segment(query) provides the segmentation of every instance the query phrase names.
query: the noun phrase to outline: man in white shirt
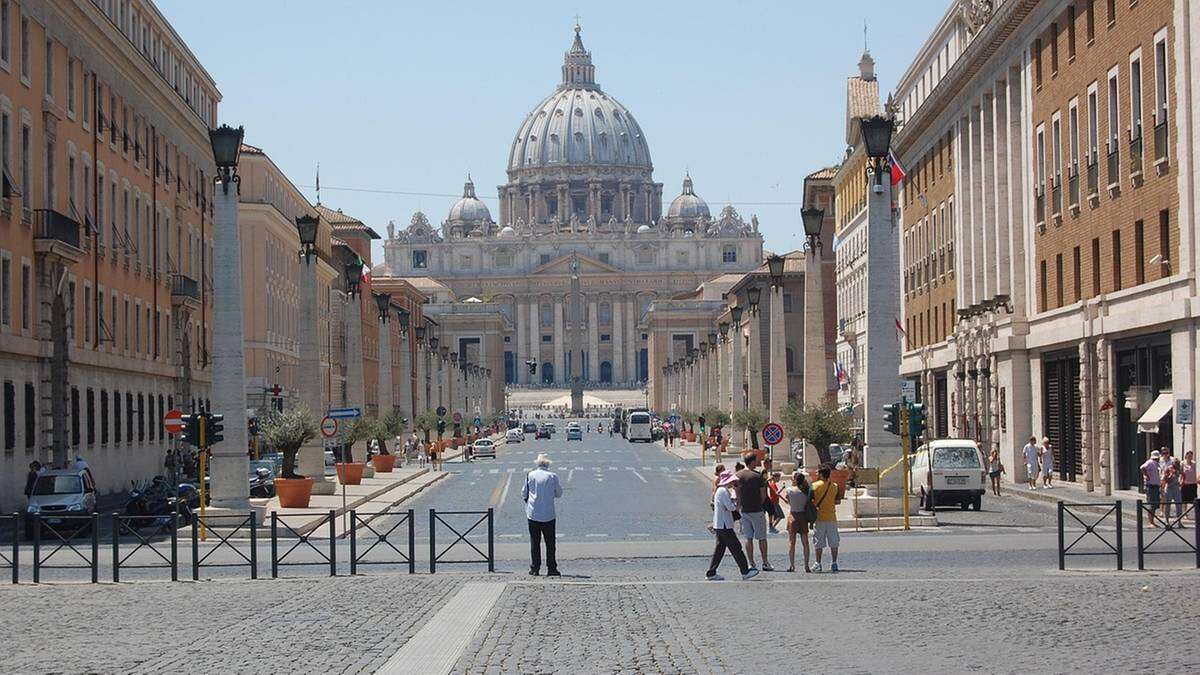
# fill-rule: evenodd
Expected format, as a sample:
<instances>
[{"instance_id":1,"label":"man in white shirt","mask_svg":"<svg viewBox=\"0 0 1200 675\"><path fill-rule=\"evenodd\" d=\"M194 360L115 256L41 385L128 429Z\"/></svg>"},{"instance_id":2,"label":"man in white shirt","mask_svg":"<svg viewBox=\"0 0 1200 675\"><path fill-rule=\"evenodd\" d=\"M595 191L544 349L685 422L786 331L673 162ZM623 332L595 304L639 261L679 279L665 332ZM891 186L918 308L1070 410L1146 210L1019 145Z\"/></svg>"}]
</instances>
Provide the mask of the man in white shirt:
<instances>
[{"instance_id":1,"label":"man in white shirt","mask_svg":"<svg viewBox=\"0 0 1200 675\"><path fill-rule=\"evenodd\" d=\"M1035 436L1031 436L1023 450L1025 459L1028 488L1032 490L1036 488L1037 480L1040 473L1040 450Z\"/></svg>"},{"instance_id":2,"label":"man in white shirt","mask_svg":"<svg viewBox=\"0 0 1200 675\"><path fill-rule=\"evenodd\" d=\"M555 499L562 496L562 487L557 475L549 470L551 462L547 455L539 454L535 461L537 467L528 474L522 490L522 496L525 504L531 543L531 557L530 576L540 575L541 559L541 540L545 538L547 576L560 576L556 559L555 525L556 521Z\"/></svg>"}]
</instances>

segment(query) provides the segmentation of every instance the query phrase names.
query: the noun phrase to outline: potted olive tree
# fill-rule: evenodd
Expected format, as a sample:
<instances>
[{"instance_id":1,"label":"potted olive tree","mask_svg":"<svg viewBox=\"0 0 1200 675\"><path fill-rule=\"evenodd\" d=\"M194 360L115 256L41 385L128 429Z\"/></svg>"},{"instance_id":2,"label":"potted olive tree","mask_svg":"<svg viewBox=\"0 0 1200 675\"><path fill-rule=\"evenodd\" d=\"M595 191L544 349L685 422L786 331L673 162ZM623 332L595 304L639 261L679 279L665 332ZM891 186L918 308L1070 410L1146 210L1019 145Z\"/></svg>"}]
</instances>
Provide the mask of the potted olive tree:
<instances>
[{"instance_id":1,"label":"potted olive tree","mask_svg":"<svg viewBox=\"0 0 1200 675\"><path fill-rule=\"evenodd\" d=\"M261 420L260 428L263 439L267 444L282 453L283 457L282 475L276 478L274 482L281 508L308 508L314 480L296 473L296 461L299 450L307 442L315 437L318 429L316 419L302 406L282 412L272 411Z\"/></svg>"},{"instance_id":2,"label":"potted olive tree","mask_svg":"<svg viewBox=\"0 0 1200 675\"><path fill-rule=\"evenodd\" d=\"M768 420L766 411L758 408L748 408L741 410L735 411L732 420L734 428L739 431L749 434L752 450L759 451L758 436Z\"/></svg>"},{"instance_id":3,"label":"potted olive tree","mask_svg":"<svg viewBox=\"0 0 1200 675\"><path fill-rule=\"evenodd\" d=\"M397 438L407 430L407 419L397 410L393 410L375 422L372 429L380 453L370 459L376 472L389 473L393 471L396 456L390 453L387 444L389 439Z\"/></svg>"},{"instance_id":4,"label":"potted olive tree","mask_svg":"<svg viewBox=\"0 0 1200 675\"><path fill-rule=\"evenodd\" d=\"M353 419L338 436L344 450L343 461L335 465L339 481L346 485L359 485L366 472L367 465L363 463L357 463L353 461L352 450L353 445L360 441L369 441L375 437L374 427L375 423L374 418L364 416Z\"/></svg>"}]
</instances>

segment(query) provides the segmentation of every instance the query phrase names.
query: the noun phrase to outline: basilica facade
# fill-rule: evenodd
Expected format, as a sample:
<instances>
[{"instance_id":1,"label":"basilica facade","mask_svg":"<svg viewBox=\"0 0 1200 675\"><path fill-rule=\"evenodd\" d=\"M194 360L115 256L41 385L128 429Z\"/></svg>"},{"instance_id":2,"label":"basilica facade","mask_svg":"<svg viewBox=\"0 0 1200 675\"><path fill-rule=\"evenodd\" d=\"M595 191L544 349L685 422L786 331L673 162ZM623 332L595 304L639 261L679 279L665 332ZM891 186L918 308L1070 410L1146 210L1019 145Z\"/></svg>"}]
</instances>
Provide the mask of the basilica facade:
<instances>
[{"instance_id":1,"label":"basilica facade","mask_svg":"<svg viewBox=\"0 0 1200 675\"><path fill-rule=\"evenodd\" d=\"M435 288L438 302L491 304L505 317L503 343L506 382L517 384L563 385L570 382L572 363L586 383L627 387L648 380L646 312L653 301L693 290L714 276L751 271L763 261L763 242L755 216L746 222L731 205L713 216L688 175L663 216L663 183L655 183L648 141L631 112L596 83L594 66L576 25L573 45L563 58L561 83L521 122L509 152L506 183L498 187L497 219L477 194L470 179L439 228L418 211L405 228L388 227L382 275L413 279L419 288ZM571 295L572 266L578 268L580 295ZM525 366L536 362L535 373Z\"/></svg>"}]
</instances>

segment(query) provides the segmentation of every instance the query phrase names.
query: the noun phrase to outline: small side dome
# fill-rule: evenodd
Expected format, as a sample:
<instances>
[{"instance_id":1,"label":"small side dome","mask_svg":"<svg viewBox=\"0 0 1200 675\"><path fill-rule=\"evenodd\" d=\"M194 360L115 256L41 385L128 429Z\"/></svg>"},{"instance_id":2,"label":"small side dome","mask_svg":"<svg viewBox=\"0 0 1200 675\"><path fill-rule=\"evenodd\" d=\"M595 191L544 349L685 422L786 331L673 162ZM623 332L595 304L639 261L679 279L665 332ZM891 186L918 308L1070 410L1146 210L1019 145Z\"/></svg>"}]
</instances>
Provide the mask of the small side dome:
<instances>
[{"instance_id":1,"label":"small side dome","mask_svg":"<svg viewBox=\"0 0 1200 675\"><path fill-rule=\"evenodd\" d=\"M637 234L645 234L651 232L650 226L646 224L642 224L636 229Z\"/></svg>"},{"instance_id":2,"label":"small side dome","mask_svg":"<svg viewBox=\"0 0 1200 675\"><path fill-rule=\"evenodd\" d=\"M492 221L489 209L476 195L474 183L469 178L464 186L463 197L454 204L450 210L447 221L452 224L484 224Z\"/></svg>"},{"instance_id":3,"label":"small side dome","mask_svg":"<svg viewBox=\"0 0 1200 675\"><path fill-rule=\"evenodd\" d=\"M673 200L669 207L666 219L692 220L700 218L710 218L711 214L707 204L704 200L694 193L692 180L689 175L685 174L682 193Z\"/></svg>"},{"instance_id":4,"label":"small side dome","mask_svg":"<svg viewBox=\"0 0 1200 675\"><path fill-rule=\"evenodd\" d=\"M499 231L497 236L501 238L512 238L516 236L516 230L511 226L505 226Z\"/></svg>"}]
</instances>

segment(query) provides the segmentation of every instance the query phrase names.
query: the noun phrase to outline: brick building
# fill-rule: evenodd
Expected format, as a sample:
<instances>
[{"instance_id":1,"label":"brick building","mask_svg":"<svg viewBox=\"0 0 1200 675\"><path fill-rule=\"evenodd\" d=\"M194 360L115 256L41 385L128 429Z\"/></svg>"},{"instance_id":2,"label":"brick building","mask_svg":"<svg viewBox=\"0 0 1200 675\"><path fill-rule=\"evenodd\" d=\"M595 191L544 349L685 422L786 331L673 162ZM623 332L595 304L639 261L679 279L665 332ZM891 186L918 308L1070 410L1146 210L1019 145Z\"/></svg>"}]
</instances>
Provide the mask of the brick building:
<instances>
[{"instance_id":1,"label":"brick building","mask_svg":"<svg viewBox=\"0 0 1200 675\"><path fill-rule=\"evenodd\" d=\"M1000 450L1015 481L1025 476L1019 449L1030 435L1052 439L1059 477L1100 489L1138 487L1137 467L1154 447L1183 445L1183 429L1171 419L1173 398L1194 399L1196 354L1194 212L1197 195L1189 176L1195 150L1189 65L1195 61L1195 8L1186 0L1006 0L953 3L898 85L896 103L903 126L895 138L894 150L908 172L900 197L906 345L901 375L918 380L921 398L931 403L933 435L971 437Z\"/></svg>"}]
</instances>

